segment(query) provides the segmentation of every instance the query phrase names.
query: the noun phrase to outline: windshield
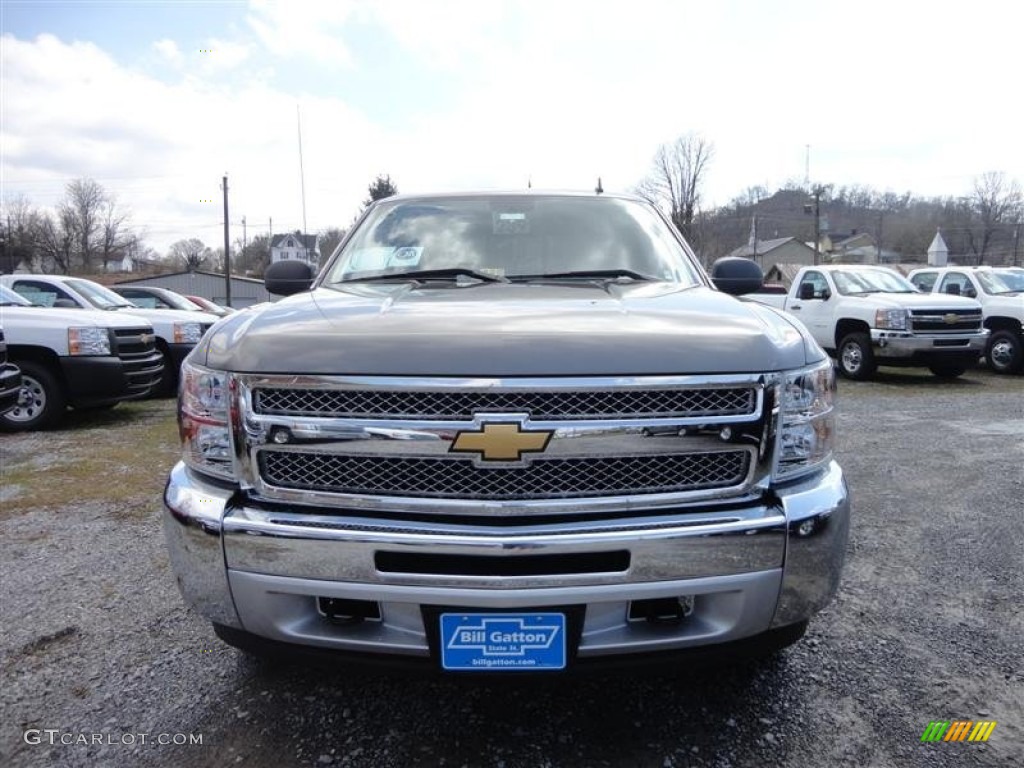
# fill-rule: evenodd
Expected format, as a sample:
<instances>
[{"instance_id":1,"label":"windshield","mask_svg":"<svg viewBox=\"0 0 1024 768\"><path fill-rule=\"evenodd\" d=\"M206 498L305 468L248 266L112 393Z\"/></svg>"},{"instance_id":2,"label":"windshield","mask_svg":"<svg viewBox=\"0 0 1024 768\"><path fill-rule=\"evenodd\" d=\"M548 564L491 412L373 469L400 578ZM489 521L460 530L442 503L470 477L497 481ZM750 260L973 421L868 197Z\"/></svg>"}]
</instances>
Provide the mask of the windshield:
<instances>
[{"instance_id":1,"label":"windshield","mask_svg":"<svg viewBox=\"0 0 1024 768\"><path fill-rule=\"evenodd\" d=\"M682 247L660 217L643 203L621 199L561 196L526 195L399 201L381 204L367 217L331 266L323 284L427 272L426 277L466 278L533 279L577 273L566 278L647 279L695 285L701 280Z\"/></svg>"},{"instance_id":2,"label":"windshield","mask_svg":"<svg viewBox=\"0 0 1024 768\"><path fill-rule=\"evenodd\" d=\"M998 276L1013 292L1024 292L1024 270L1014 270L999 271Z\"/></svg>"},{"instance_id":3,"label":"windshield","mask_svg":"<svg viewBox=\"0 0 1024 768\"><path fill-rule=\"evenodd\" d=\"M86 280L68 280L67 284L94 306L101 309L110 309L118 307L134 307L127 299L100 285Z\"/></svg>"},{"instance_id":4,"label":"windshield","mask_svg":"<svg viewBox=\"0 0 1024 768\"><path fill-rule=\"evenodd\" d=\"M203 308L196 303L180 295L168 290L153 289L151 293L147 293L140 295L141 291L133 291L136 295L129 297L122 296L122 300L128 300L137 306L144 308L155 309L170 308L191 311L203 311Z\"/></svg>"},{"instance_id":5,"label":"windshield","mask_svg":"<svg viewBox=\"0 0 1024 768\"><path fill-rule=\"evenodd\" d=\"M32 303L13 290L0 284L0 304L7 306L9 305L22 306L34 306Z\"/></svg>"},{"instance_id":6,"label":"windshield","mask_svg":"<svg viewBox=\"0 0 1024 768\"><path fill-rule=\"evenodd\" d=\"M885 269L860 269L856 270L838 270L833 273L836 286L840 293L846 295L851 295L880 292L887 293L916 293L920 292L912 283L896 273Z\"/></svg>"},{"instance_id":7,"label":"windshield","mask_svg":"<svg viewBox=\"0 0 1024 768\"><path fill-rule=\"evenodd\" d=\"M1021 290L1021 287L1013 287L1013 278L1010 273L1001 273L997 274L993 272L983 271L976 271L975 275L984 292L991 295L1010 293ZM1024 282L1023 278L1020 282Z\"/></svg>"}]
</instances>

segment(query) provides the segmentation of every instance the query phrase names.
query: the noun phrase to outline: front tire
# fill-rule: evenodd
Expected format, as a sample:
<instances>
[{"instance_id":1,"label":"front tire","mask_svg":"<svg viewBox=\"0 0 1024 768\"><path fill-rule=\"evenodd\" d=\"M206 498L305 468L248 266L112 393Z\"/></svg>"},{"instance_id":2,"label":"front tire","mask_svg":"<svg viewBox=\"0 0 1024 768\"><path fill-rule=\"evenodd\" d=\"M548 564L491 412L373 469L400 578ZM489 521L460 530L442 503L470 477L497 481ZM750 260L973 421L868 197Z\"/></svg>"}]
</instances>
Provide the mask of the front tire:
<instances>
[{"instance_id":1,"label":"front tire","mask_svg":"<svg viewBox=\"0 0 1024 768\"><path fill-rule=\"evenodd\" d=\"M861 381L869 379L874 373L877 367L872 348L870 338L866 333L859 332L846 335L839 344L837 355L840 372L848 379Z\"/></svg>"},{"instance_id":2,"label":"front tire","mask_svg":"<svg viewBox=\"0 0 1024 768\"><path fill-rule=\"evenodd\" d=\"M993 371L1000 374L1010 374L1021 370L1024 359L1024 351L1021 336L1008 330L1001 330L991 334L986 351L986 357L988 364Z\"/></svg>"},{"instance_id":3,"label":"front tire","mask_svg":"<svg viewBox=\"0 0 1024 768\"><path fill-rule=\"evenodd\" d=\"M0 417L0 429L11 432L37 430L53 426L63 417L66 406L66 399L59 381L48 367L32 361L16 361L22 373L22 386L18 403L12 410Z\"/></svg>"}]
</instances>

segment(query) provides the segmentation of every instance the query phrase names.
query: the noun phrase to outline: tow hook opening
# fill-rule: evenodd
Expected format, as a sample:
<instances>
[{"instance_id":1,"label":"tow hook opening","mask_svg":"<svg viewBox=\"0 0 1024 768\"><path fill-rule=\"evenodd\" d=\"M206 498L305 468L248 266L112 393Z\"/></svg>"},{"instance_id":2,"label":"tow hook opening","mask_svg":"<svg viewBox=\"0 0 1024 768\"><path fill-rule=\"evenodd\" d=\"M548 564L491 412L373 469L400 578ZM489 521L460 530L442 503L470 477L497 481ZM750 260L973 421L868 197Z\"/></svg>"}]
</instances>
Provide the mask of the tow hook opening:
<instances>
[{"instance_id":1,"label":"tow hook opening","mask_svg":"<svg viewBox=\"0 0 1024 768\"><path fill-rule=\"evenodd\" d=\"M317 602L318 613L333 624L350 625L359 624L366 620L378 622L381 618L379 602L340 598L318 597Z\"/></svg>"},{"instance_id":2,"label":"tow hook opening","mask_svg":"<svg viewBox=\"0 0 1024 768\"><path fill-rule=\"evenodd\" d=\"M632 601L629 606L628 615L629 621L645 621L650 624L659 625L672 625L679 624L694 612L695 601L692 595L677 597L661 598Z\"/></svg>"}]
</instances>

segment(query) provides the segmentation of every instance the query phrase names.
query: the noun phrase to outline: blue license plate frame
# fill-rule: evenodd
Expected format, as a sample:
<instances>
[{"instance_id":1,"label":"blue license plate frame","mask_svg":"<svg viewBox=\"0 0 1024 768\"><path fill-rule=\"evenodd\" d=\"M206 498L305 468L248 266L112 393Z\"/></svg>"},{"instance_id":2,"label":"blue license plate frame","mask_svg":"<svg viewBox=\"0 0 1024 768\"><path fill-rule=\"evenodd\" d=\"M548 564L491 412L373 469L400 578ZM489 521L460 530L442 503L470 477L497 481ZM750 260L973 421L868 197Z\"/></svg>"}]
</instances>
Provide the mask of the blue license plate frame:
<instances>
[{"instance_id":1,"label":"blue license plate frame","mask_svg":"<svg viewBox=\"0 0 1024 768\"><path fill-rule=\"evenodd\" d=\"M480 613L470 612L441 612L438 622L441 666L445 671L472 672L558 671L566 668L568 658L567 619L565 612L522 612Z\"/></svg>"}]
</instances>

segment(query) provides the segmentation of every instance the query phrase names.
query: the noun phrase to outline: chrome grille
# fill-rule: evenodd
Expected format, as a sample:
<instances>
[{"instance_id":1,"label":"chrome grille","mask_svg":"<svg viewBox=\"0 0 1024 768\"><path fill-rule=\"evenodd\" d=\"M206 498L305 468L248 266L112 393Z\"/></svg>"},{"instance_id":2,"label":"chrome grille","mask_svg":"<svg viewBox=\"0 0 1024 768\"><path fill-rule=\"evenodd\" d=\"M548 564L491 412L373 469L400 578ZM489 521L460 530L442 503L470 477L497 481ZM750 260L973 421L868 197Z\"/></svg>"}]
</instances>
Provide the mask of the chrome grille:
<instances>
[{"instance_id":1,"label":"chrome grille","mask_svg":"<svg viewBox=\"0 0 1024 768\"><path fill-rule=\"evenodd\" d=\"M746 449L679 454L660 454L594 458L590 457L536 460L522 467L479 467L470 460L459 459L340 455L323 453L264 450L259 452L259 470L264 481L280 488L378 496L492 500L553 499L663 493L724 488L741 485L749 472L751 455Z\"/></svg>"},{"instance_id":2,"label":"chrome grille","mask_svg":"<svg viewBox=\"0 0 1024 768\"><path fill-rule=\"evenodd\" d=\"M982 315L979 310L971 309L951 309L947 310L935 309L911 310L912 330L917 332L940 333L961 333L965 331L977 331L981 329L982 323ZM951 318L953 322L947 322L947 318Z\"/></svg>"},{"instance_id":3,"label":"chrome grille","mask_svg":"<svg viewBox=\"0 0 1024 768\"><path fill-rule=\"evenodd\" d=\"M259 388L253 392L253 408L257 414L346 418L367 418L441 420L470 420L477 412L529 413L534 420L594 420L599 419L713 417L754 414L757 404L755 389L748 387L720 387L716 388L584 390L580 391L409 391L278 388Z\"/></svg>"}]
</instances>

